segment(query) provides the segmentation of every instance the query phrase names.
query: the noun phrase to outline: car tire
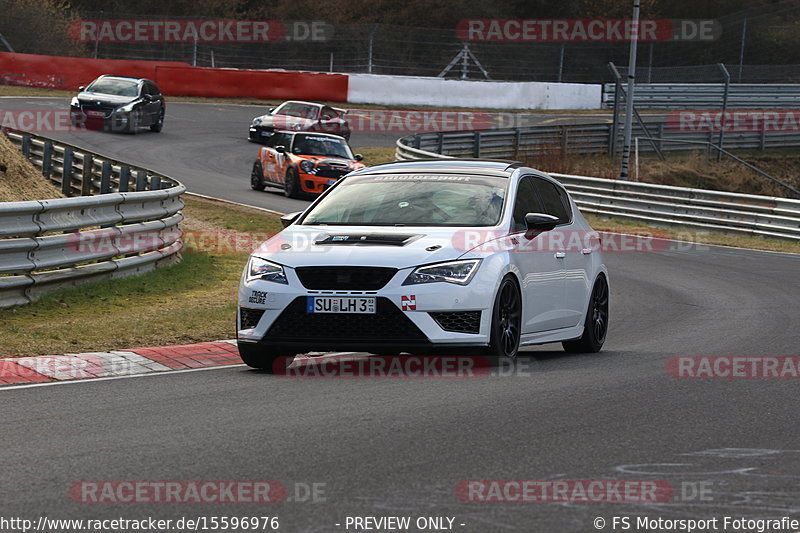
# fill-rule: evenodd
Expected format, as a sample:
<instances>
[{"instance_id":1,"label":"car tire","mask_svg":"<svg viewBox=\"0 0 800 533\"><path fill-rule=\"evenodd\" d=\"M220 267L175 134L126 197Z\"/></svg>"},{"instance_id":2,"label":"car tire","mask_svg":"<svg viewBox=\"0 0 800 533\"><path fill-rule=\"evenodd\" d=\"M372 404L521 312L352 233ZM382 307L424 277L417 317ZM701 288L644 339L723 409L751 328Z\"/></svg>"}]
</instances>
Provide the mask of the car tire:
<instances>
[{"instance_id":1,"label":"car tire","mask_svg":"<svg viewBox=\"0 0 800 533\"><path fill-rule=\"evenodd\" d=\"M261 370L270 374L278 374L285 373L286 369L294 360L295 354L285 353L268 353L266 348L255 345L242 343L238 343L238 349L240 357L244 363L252 368Z\"/></svg>"},{"instance_id":2,"label":"car tire","mask_svg":"<svg viewBox=\"0 0 800 533\"><path fill-rule=\"evenodd\" d=\"M502 281L498 290L493 307L492 314L490 341L486 354L495 362L515 359L519 350L522 316L522 302L519 287L513 276L507 275Z\"/></svg>"},{"instance_id":3,"label":"car tire","mask_svg":"<svg viewBox=\"0 0 800 533\"><path fill-rule=\"evenodd\" d=\"M156 123L150 125L150 130L157 133L162 131L163 127L164 119L164 110L162 109L159 114L159 117Z\"/></svg>"},{"instance_id":4,"label":"car tire","mask_svg":"<svg viewBox=\"0 0 800 533\"><path fill-rule=\"evenodd\" d=\"M260 161L256 161L253 165L250 180L252 189L258 191L262 191L265 189L266 185L263 179L263 170Z\"/></svg>"},{"instance_id":5,"label":"car tire","mask_svg":"<svg viewBox=\"0 0 800 533\"><path fill-rule=\"evenodd\" d=\"M290 166L286 173L284 185L284 193L286 197L293 198L299 198L301 193L298 173L296 169Z\"/></svg>"},{"instance_id":6,"label":"car tire","mask_svg":"<svg viewBox=\"0 0 800 533\"><path fill-rule=\"evenodd\" d=\"M595 353L600 351L605 341L607 335L609 322L609 293L608 284L605 276L601 274L595 282L592 292L584 323L584 331L582 336L578 339L562 342L564 350L569 353Z\"/></svg>"}]
</instances>

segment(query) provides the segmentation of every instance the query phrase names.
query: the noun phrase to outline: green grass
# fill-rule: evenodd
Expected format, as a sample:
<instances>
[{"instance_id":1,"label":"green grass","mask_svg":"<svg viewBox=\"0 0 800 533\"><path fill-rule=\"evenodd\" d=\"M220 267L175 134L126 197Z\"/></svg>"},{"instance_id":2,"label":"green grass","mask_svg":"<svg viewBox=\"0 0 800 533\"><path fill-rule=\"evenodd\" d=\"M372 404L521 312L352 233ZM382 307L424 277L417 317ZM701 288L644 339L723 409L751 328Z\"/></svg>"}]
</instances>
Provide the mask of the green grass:
<instances>
[{"instance_id":1,"label":"green grass","mask_svg":"<svg viewBox=\"0 0 800 533\"><path fill-rule=\"evenodd\" d=\"M238 282L250 250L234 252L206 252L189 249L184 252L182 262L139 276L100 282L54 292L29 305L0 311L0 355L5 356L71 353L207 341L233 337ZM185 230L191 232L216 232L220 230L233 230L241 232L275 233L281 227L277 217L257 210L191 197L187 199Z\"/></svg>"}]
</instances>

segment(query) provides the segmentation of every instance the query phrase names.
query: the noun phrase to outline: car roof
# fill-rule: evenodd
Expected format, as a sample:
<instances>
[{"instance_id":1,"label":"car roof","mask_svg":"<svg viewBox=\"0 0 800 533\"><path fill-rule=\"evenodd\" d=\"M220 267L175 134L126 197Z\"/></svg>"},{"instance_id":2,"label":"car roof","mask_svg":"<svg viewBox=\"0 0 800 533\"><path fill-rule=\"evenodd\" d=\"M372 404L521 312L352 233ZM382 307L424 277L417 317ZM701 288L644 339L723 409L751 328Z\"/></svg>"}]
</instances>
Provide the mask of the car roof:
<instances>
[{"instance_id":1,"label":"car roof","mask_svg":"<svg viewBox=\"0 0 800 533\"><path fill-rule=\"evenodd\" d=\"M325 105L323 104L305 101L293 100L288 100L276 107L279 107L287 103L301 104L311 106L318 107L322 107Z\"/></svg>"},{"instance_id":2,"label":"car roof","mask_svg":"<svg viewBox=\"0 0 800 533\"><path fill-rule=\"evenodd\" d=\"M369 167L352 174L384 174L412 172L416 173L475 174L509 178L516 169L523 166L522 162L503 160L469 159L424 159L421 160L389 162Z\"/></svg>"},{"instance_id":3,"label":"car roof","mask_svg":"<svg viewBox=\"0 0 800 533\"><path fill-rule=\"evenodd\" d=\"M299 134L326 137L346 142L344 138L339 135L318 132L310 131L283 130L282 130L275 130L274 133L283 133L293 135L297 135Z\"/></svg>"},{"instance_id":4,"label":"car roof","mask_svg":"<svg viewBox=\"0 0 800 533\"><path fill-rule=\"evenodd\" d=\"M128 80L139 81L151 81L147 79L129 76L117 75L109 75L105 74L100 76L97 78L112 79Z\"/></svg>"}]
</instances>

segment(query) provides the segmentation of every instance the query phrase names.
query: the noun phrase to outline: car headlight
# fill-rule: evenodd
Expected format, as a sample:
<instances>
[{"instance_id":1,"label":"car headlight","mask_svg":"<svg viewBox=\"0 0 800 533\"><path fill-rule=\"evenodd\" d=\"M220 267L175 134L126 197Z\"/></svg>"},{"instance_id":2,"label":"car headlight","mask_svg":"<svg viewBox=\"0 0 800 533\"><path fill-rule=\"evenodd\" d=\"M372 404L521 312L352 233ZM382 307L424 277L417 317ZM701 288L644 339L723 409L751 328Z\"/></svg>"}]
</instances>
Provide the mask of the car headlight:
<instances>
[{"instance_id":1,"label":"car headlight","mask_svg":"<svg viewBox=\"0 0 800 533\"><path fill-rule=\"evenodd\" d=\"M303 160L299 165L301 169L302 170L307 173L312 171L314 167L314 166L311 162L307 160Z\"/></svg>"},{"instance_id":2,"label":"car headlight","mask_svg":"<svg viewBox=\"0 0 800 533\"><path fill-rule=\"evenodd\" d=\"M72 107L80 107L80 103L77 97L73 97L71 100L70 105Z\"/></svg>"},{"instance_id":3,"label":"car headlight","mask_svg":"<svg viewBox=\"0 0 800 533\"><path fill-rule=\"evenodd\" d=\"M248 262L246 280L248 282L258 279L284 284L289 284L285 274L283 266L266 260L257 256L251 256Z\"/></svg>"},{"instance_id":4,"label":"car headlight","mask_svg":"<svg viewBox=\"0 0 800 533\"><path fill-rule=\"evenodd\" d=\"M130 103L116 109L115 112L118 113L128 113L132 112L134 107L134 103Z\"/></svg>"},{"instance_id":5,"label":"car headlight","mask_svg":"<svg viewBox=\"0 0 800 533\"><path fill-rule=\"evenodd\" d=\"M256 126L262 123L262 119L257 117L253 119L252 124L252 125Z\"/></svg>"},{"instance_id":6,"label":"car headlight","mask_svg":"<svg viewBox=\"0 0 800 533\"><path fill-rule=\"evenodd\" d=\"M464 285L468 284L474 276L481 259L470 259L436 264L418 267L410 274L402 284L407 285L438 282L443 282L454 283Z\"/></svg>"}]
</instances>

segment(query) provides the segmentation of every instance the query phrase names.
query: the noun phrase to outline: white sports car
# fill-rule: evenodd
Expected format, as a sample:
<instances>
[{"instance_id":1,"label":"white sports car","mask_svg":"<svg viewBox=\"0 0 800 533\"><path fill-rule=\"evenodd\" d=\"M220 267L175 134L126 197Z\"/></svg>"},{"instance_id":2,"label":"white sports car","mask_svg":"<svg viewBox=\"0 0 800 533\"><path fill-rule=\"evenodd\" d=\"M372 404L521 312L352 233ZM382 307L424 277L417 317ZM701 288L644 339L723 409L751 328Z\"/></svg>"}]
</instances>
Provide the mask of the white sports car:
<instances>
[{"instance_id":1,"label":"white sports car","mask_svg":"<svg viewBox=\"0 0 800 533\"><path fill-rule=\"evenodd\" d=\"M260 246L251 256L241 278L237 323L239 352L246 365L270 371L280 357L284 367L294 355L311 351L355 351L382 354L482 354L504 358L515 358L520 345L562 342L566 351L595 352L602 348L608 329L609 288L607 271L600 253L600 240L562 186L547 175L518 163L470 160L425 160L385 164L356 171L341 179L303 212L283 216L284 230Z\"/></svg>"}]
</instances>

